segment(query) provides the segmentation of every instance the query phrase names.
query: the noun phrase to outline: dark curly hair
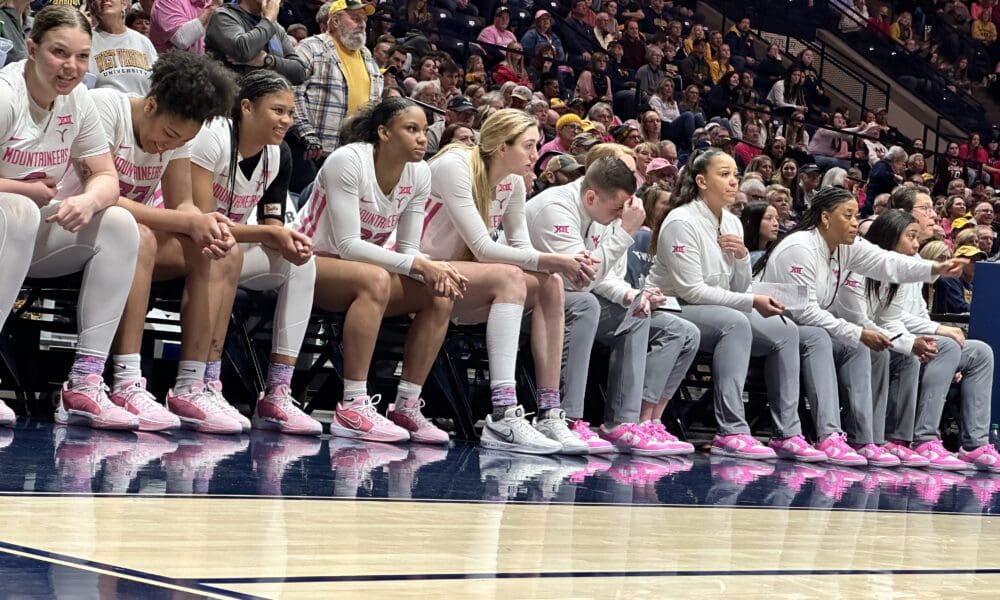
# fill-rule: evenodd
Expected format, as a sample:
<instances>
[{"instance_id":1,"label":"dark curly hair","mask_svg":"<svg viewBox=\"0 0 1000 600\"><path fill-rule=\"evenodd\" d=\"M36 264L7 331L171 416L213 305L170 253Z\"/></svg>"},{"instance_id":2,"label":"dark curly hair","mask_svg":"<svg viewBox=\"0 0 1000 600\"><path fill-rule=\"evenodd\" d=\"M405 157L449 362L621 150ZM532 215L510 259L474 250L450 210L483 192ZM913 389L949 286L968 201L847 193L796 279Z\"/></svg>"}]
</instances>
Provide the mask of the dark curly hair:
<instances>
[{"instance_id":1,"label":"dark curly hair","mask_svg":"<svg viewBox=\"0 0 1000 600\"><path fill-rule=\"evenodd\" d=\"M150 90L146 96L155 98L158 111L177 117L203 123L230 114L237 91L234 75L219 62L209 57L175 49L159 56L152 69Z\"/></svg>"}]
</instances>

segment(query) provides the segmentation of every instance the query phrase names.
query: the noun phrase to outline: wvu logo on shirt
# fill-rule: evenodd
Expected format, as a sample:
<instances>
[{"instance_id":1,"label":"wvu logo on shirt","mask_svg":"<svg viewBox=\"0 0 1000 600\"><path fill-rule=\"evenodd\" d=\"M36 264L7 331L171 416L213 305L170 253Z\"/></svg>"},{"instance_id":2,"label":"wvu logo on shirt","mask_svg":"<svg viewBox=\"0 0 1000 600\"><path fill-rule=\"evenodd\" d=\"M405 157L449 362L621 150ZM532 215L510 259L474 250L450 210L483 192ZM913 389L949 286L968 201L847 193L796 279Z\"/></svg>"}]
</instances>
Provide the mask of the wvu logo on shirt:
<instances>
[{"instance_id":1,"label":"wvu logo on shirt","mask_svg":"<svg viewBox=\"0 0 1000 600\"><path fill-rule=\"evenodd\" d=\"M685 253L685 246L683 245L672 245L672 253L678 254L682 254Z\"/></svg>"},{"instance_id":2,"label":"wvu logo on shirt","mask_svg":"<svg viewBox=\"0 0 1000 600\"><path fill-rule=\"evenodd\" d=\"M856 289L860 287L861 282L853 279L848 279L844 281L844 286L849 288Z\"/></svg>"},{"instance_id":3,"label":"wvu logo on shirt","mask_svg":"<svg viewBox=\"0 0 1000 600\"><path fill-rule=\"evenodd\" d=\"M70 115L61 115L57 116L58 122L58 126L66 126L74 124L73 119L73 115L69 114Z\"/></svg>"},{"instance_id":4,"label":"wvu logo on shirt","mask_svg":"<svg viewBox=\"0 0 1000 600\"><path fill-rule=\"evenodd\" d=\"M591 236L591 240L595 248L599 245L600 240L600 236Z\"/></svg>"},{"instance_id":5,"label":"wvu logo on shirt","mask_svg":"<svg viewBox=\"0 0 1000 600\"><path fill-rule=\"evenodd\" d=\"M790 267L790 273L793 275L802 275L803 273L804 267L800 266L794 266L794 265Z\"/></svg>"},{"instance_id":6,"label":"wvu logo on shirt","mask_svg":"<svg viewBox=\"0 0 1000 600\"><path fill-rule=\"evenodd\" d=\"M412 186L400 186L397 191L398 194L403 195L407 195L412 194Z\"/></svg>"},{"instance_id":7,"label":"wvu logo on shirt","mask_svg":"<svg viewBox=\"0 0 1000 600\"><path fill-rule=\"evenodd\" d=\"M512 190L512 183L502 183L498 185L497 191L500 192L511 192Z\"/></svg>"},{"instance_id":8,"label":"wvu logo on shirt","mask_svg":"<svg viewBox=\"0 0 1000 600\"><path fill-rule=\"evenodd\" d=\"M568 225L555 225L554 228L554 233L558 234L563 233L570 233L570 226Z\"/></svg>"}]
</instances>

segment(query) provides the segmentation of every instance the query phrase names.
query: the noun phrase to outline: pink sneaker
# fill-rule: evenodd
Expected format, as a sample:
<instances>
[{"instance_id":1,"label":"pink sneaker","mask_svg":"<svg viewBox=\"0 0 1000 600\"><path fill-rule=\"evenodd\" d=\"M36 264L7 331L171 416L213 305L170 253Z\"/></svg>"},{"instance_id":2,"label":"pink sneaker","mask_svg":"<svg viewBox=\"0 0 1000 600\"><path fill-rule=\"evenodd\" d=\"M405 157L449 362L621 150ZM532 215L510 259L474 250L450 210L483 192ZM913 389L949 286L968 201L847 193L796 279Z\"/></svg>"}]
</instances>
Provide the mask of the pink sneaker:
<instances>
[{"instance_id":1,"label":"pink sneaker","mask_svg":"<svg viewBox=\"0 0 1000 600\"><path fill-rule=\"evenodd\" d=\"M16 415L13 410L8 407L1 399L0 402L0 426L4 426L13 427L16 421Z\"/></svg>"},{"instance_id":2,"label":"pink sneaker","mask_svg":"<svg viewBox=\"0 0 1000 600\"><path fill-rule=\"evenodd\" d=\"M827 462L827 455L823 452L816 449L806 441L803 436L799 435L783 439L777 438L773 438L769 441L768 446L775 451L779 458L810 463L823 462Z\"/></svg>"},{"instance_id":3,"label":"pink sneaker","mask_svg":"<svg viewBox=\"0 0 1000 600\"><path fill-rule=\"evenodd\" d=\"M572 422L571 431L575 435L588 446L588 455L597 455L617 452L614 445L596 434L592 431L589 422L579 419Z\"/></svg>"},{"instance_id":4,"label":"pink sneaker","mask_svg":"<svg viewBox=\"0 0 1000 600\"><path fill-rule=\"evenodd\" d=\"M976 469L993 473L1000 473L1000 456L995 447L990 444L985 444L971 451L966 451L964 448L960 449L959 458Z\"/></svg>"},{"instance_id":5,"label":"pink sneaker","mask_svg":"<svg viewBox=\"0 0 1000 600\"><path fill-rule=\"evenodd\" d=\"M713 440L710 452L715 455L726 456L755 460L764 460L777 458L776 451L762 444L750 434L732 434L730 435L716 435Z\"/></svg>"},{"instance_id":6,"label":"pink sneaker","mask_svg":"<svg viewBox=\"0 0 1000 600\"><path fill-rule=\"evenodd\" d=\"M600 437L613 444L616 449L621 452L644 456L665 456L670 454L670 446L651 437L638 425L634 423L623 423L608 432L602 424L597 433Z\"/></svg>"},{"instance_id":7,"label":"pink sneaker","mask_svg":"<svg viewBox=\"0 0 1000 600\"><path fill-rule=\"evenodd\" d=\"M670 467L665 464L640 458L617 460L608 472L609 476L619 483L628 486L654 483L670 473Z\"/></svg>"},{"instance_id":8,"label":"pink sneaker","mask_svg":"<svg viewBox=\"0 0 1000 600\"><path fill-rule=\"evenodd\" d=\"M898 441L888 441L882 448L898 458L903 466L909 467L920 468L929 466L930 461L919 453L911 449L907 443Z\"/></svg>"},{"instance_id":9,"label":"pink sneaker","mask_svg":"<svg viewBox=\"0 0 1000 600\"><path fill-rule=\"evenodd\" d=\"M869 465L875 467L891 468L900 466L901 462L899 458L892 454L884 448L873 443L870 444L860 445L855 448L856 452L867 460Z\"/></svg>"},{"instance_id":10,"label":"pink sneaker","mask_svg":"<svg viewBox=\"0 0 1000 600\"><path fill-rule=\"evenodd\" d=\"M800 491L807 481L811 479L822 478L826 472L823 467L815 467L802 464L791 463L777 463L777 475L779 480L788 488L794 492Z\"/></svg>"},{"instance_id":11,"label":"pink sneaker","mask_svg":"<svg viewBox=\"0 0 1000 600\"><path fill-rule=\"evenodd\" d=\"M868 461L862 456L853 450L846 441L846 433L833 433L823 440L817 446L818 450L826 454L828 463L843 466L855 467L868 465Z\"/></svg>"},{"instance_id":12,"label":"pink sneaker","mask_svg":"<svg viewBox=\"0 0 1000 600\"><path fill-rule=\"evenodd\" d=\"M168 410L179 417L181 423L184 428L206 433L227 434L236 434L242 432L242 427L240 423L229 416L212 396L207 392L203 383L195 381L185 393L179 394L172 389L167 394L167 406Z\"/></svg>"},{"instance_id":13,"label":"pink sneaker","mask_svg":"<svg viewBox=\"0 0 1000 600\"><path fill-rule=\"evenodd\" d=\"M965 475L959 475L954 473L934 472L928 472L926 478L922 481L913 485L914 489L918 497L926 503L932 505L936 504L942 495L950 489L962 483L966 479Z\"/></svg>"},{"instance_id":14,"label":"pink sneaker","mask_svg":"<svg viewBox=\"0 0 1000 600\"><path fill-rule=\"evenodd\" d=\"M678 440L675 436L668 432L660 421L655 421L651 420L640 425L648 435L658 442L666 445L670 450L668 455L675 456L693 454L695 450L692 444Z\"/></svg>"},{"instance_id":15,"label":"pink sneaker","mask_svg":"<svg viewBox=\"0 0 1000 600\"><path fill-rule=\"evenodd\" d=\"M379 401L379 396L372 397L364 396L356 399L346 406L342 403L338 403L333 420L329 428L332 436L379 442L398 442L410 439L409 432L381 415L377 412L375 407Z\"/></svg>"},{"instance_id":16,"label":"pink sneaker","mask_svg":"<svg viewBox=\"0 0 1000 600\"><path fill-rule=\"evenodd\" d=\"M940 439L935 439L919 444L915 450L917 454L927 459L930 468L951 471L958 471L965 470L969 467L967 463L959 458L954 454L946 450Z\"/></svg>"},{"instance_id":17,"label":"pink sneaker","mask_svg":"<svg viewBox=\"0 0 1000 600\"><path fill-rule=\"evenodd\" d=\"M408 431L412 441L420 443L437 444L449 444L449 435L422 415L421 409L425 406L425 400L421 399L412 399L404 406L400 406L394 403L389 405L387 412L388 419L400 427Z\"/></svg>"},{"instance_id":18,"label":"pink sneaker","mask_svg":"<svg viewBox=\"0 0 1000 600\"><path fill-rule=\"evenodd\" d=\"M276 431L287 434L313 436L322 434L322 425L316 420L299 409L296 401L292 398L290 388L286 385L281 385L270 392L259 396L252 424L255 429Z\"/></svg>"},{"instance_id":19,"label":"pink sneaker","mask_svg":"<svg viewBox=\"0 0 1000 600\"><path fill-rule=\"evenodd\" d=\"M224 396L222 392L222 385L221 381L212 381L205 384L205 391L213 400L219 404L225 414L240 424L242 432L249 432L252 427L250 420L236 409Z\"/></svg>"},{"instance_id":20,"label":"pink sneaker","mask_svg":"<svg viewBox=\"0 0 1000 600\"><path fill-rule=\"evenodd\" d=\"M98 429L121 430L136 430L139 426L139 419L124 409L113 404L107 394L108 389L100 375L89 375L71 388L68 381L63 384L55 418L56 423L64 425L79 425Z\"/></svg>"},{"instance_id":21,"label":"pink sneaker","mask_svg":"<svg viewBox=\"0 0 1000 600\"><path fill-rule=\"evenodd\" d=\"M111 394L110 399L114 404L137 416L139 420L139 430L153 432L177 429L181 426L179 418L156 401L155 397L146 388L146 378L141 378L117 387Z\"/></svg>"},{"instance_id":22,"label":"pink sneaker","mask_svg":"<svg viewBox=\"0 0 1000 600\"><path fill-rule=\"evenodd\" d=\"M853 486L856 482L862 481L866 478L863 473L847 468L830 467L827 470L823 477L816 480L817 489L824 495L836 501L841 500L845 492Z\"/></svg>"},{"instance_id":23,"label":"pink sneaker","mask_svg":"<svg viewBox=\"0 0 1000 600\"><path fill-rule=\"evenodd\" d=\"M749 460L742 460L725 457L719 458L713 457L710 461L710 470L713 481L718 480L740 486L745 486L763 477L767 477L773 474L775 470L774 464L763 462L753 462Z\"/></svg>"}]
</instances>

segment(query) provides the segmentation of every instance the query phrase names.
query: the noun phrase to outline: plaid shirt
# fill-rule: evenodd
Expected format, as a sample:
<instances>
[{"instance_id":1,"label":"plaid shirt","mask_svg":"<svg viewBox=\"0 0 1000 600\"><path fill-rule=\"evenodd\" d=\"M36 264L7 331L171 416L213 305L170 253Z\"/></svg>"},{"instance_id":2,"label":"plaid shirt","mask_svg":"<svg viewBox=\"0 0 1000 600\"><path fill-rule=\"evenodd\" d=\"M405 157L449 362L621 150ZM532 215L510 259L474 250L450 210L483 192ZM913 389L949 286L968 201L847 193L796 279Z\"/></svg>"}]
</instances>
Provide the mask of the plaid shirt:
<instances>
[{"instance_id":1,"label":"plaid shirt","mask_svg":"<svg viewBox=\"0 0 1000 600\"><path fill-rule=\"evenodd\" d=\"M307 67L307 79L296 88L296 109L292 132L301 139L304 135L315 134L321 139L324 155L333 152L338 146L341 125L347 116L347 83L335 43L327 32L303 40L295 50L305 60ZM376 103L381 97L384 83L383 76L367 48L362 48L363 57L371 80L369 100Z\"/></svg>"}]
</instances>

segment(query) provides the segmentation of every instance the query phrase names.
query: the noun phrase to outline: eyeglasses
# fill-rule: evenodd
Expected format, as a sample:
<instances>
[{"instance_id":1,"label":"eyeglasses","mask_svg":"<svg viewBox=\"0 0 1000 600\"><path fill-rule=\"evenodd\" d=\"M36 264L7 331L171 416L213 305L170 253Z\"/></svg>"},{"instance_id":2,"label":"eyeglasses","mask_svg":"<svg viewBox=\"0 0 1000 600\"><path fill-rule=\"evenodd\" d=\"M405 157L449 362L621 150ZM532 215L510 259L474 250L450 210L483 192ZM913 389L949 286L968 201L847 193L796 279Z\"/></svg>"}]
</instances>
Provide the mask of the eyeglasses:
<instances>
[{"instance_id":1,"label":"eyeglasses","mask_svg":"<svg viewBox=\"0 0 1000 600\"><path fill-rule=\"evenodd\" d=\"M914 205L913 210L916 211L920 211L926 213L935 213L933 205L927 204L925 205Z\"/></svg>"}]
</instances>

